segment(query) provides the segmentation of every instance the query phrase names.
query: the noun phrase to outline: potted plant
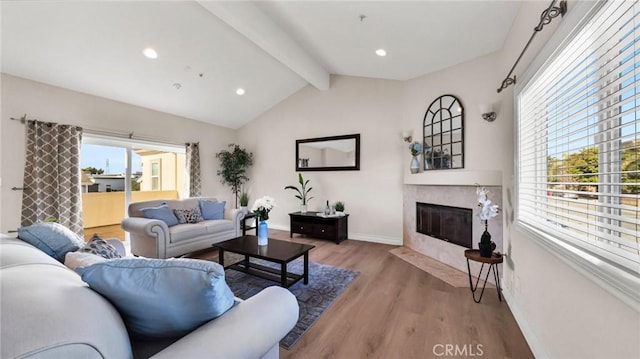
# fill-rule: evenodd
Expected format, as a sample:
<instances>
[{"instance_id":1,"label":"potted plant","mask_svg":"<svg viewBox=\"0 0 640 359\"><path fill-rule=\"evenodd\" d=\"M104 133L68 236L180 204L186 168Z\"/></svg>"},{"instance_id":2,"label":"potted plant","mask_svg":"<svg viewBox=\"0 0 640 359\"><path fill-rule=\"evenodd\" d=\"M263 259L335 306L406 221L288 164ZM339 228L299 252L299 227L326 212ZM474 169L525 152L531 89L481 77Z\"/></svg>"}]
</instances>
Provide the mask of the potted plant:
<instances>
[{"instance_id":1,"label":"potted plant","mask_svg":"<svg viewBox=\"0 0 640 359\"><path fill-rule=\"evenodd\" d=\"M285 187L284 189L290 189L295 190L298 194L295 195L295 197L301 200L301 208L300 213L307 213L307 202L314 198L307 196L312 189L312 187L307 187L309 182L308 178L305 182L301 173L299 173L298 179L299 185L300 183L300 188L290 185Z\"/></svg>"},{"instance_id":2,"label":"potted plant","mask_svg":"<svg viewBox=\"0 0 640 359\"><path fill-rule=\"evenodd\" d=\"M229 185L235 197L235 207L238 207L239 192L243 184L247 182L249 178L246 173L247 169L253 164L252 154L239 146L234 144L230 144L231 151L223 150L216 154L216 158L220 160L220 168L217 172L217 175L221 176L221 183L225 185Z\"/></svg>"},{"instance_id":3,"label":"potted plant","mask_svg":"<svg viewBox=\"0 0 640 359\"><path fill-rule=\"evenodd\" d=\"M240 207L245 214L248 213L248 209L247 208L249 201L249 197L248 193L244 190L242 190L239 197Z\"/></svg>"},{"instance_id":4,"label":"potted plant","mask_svg":"<svg viewBox=\"0 0 640 359\"><path fill-rule=\"evenodd\" d=\"M484 187L478 187L476 189L479 210L478 216L481 221L484 222L485 228L480 240L479 244L480 256L490 258L497 245L491 240L491 236L488 230L488 220L496 216L499 211L499 206L492 203L488 198L488 190Z\"/></svg>"},{"instance_id":5,"label":"potted plant","mask_svg":"<svg viewBox=\"0 0 640 359\"><path fill-rule=\"evenodd\" d=\"M341 201L337 201L334 206L335 210L339 213L343 213L344 211L344 203Z\"/></svg>"}]
</instances>

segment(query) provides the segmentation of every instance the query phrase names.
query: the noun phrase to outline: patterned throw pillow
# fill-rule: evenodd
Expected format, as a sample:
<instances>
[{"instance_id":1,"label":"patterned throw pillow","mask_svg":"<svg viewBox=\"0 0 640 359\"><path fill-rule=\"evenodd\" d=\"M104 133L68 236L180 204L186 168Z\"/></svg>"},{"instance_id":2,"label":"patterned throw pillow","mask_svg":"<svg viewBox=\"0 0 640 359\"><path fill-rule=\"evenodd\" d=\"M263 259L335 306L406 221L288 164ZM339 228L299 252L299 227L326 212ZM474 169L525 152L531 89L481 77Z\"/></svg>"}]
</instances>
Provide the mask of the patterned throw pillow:
<instances>
[{"instance_id":1,"label":"patterned throw pillow","mask_svg":"<svg viewBox=\"0 0 640 359\"><path fill-rule=\"evenodd\" d=\"M78 250L81 252L85 252L94 254L102 257L108 259L122 258L122 257L115 247L108 243L98 236L98 234L94 234L90 241L86 243L84 247Z\"/></svg>"},{"instance_id":2,"label":"patterned throw pillow","mask_svg":"<svg viewBox=\"0 0 640 359\"><path fill-rule=\"evenodd\" d=\"M177 217L180 224L189 223L196 223L200 222L204 220L201 213L200 209L197 207L189 209L175 209L174 212L175 216Z\"/></svg>"}]
</instances>

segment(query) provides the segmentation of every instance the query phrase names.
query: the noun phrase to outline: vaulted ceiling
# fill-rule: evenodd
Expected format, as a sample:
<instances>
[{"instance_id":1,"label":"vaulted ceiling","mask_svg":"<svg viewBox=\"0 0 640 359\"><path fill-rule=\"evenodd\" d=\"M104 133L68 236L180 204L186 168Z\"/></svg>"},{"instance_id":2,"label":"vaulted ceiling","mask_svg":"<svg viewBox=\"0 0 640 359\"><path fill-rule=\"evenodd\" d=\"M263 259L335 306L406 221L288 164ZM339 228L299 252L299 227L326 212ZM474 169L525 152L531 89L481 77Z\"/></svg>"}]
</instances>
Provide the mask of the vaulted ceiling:
<instances>
[{"instance_id":1,"label":"vaulted ceiling","mask_svg":"<svg viewBox=\"0 0 640 359\"><path fill-rule=\"evenodd\" d=\"M418 77L501 49L520 5L518 1L241 1L85 1L2 1L0 5L1 17L1 69L4 73L230 128L239 128L276 104L309 84L323 92L330 88L329 74L403 80ZM156 59L146 58L141 52L150 46L159 54ZM386 57L375 56L376 49L386 49ZM242 96L235 94L240 87L246 91Z\"/></svg>"}]
</instances>

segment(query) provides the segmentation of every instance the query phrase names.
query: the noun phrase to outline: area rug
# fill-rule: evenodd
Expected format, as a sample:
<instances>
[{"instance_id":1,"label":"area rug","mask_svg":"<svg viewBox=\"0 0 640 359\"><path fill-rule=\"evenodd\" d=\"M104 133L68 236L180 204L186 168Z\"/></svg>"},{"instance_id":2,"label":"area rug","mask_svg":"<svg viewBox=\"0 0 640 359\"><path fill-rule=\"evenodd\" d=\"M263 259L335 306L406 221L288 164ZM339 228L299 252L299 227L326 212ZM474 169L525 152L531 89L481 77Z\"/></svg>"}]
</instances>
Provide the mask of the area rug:
<instances>
[{"instance_id":1,"label":"area rug","mask_svg":"<svg viewBox=\"0 0 640 359\"><path fill-rule=\"evenodd\" d=\"M322 314L359 274L359 272L349 269L320 264L309 261L309 284L305 285L301 280L288 289L297 297L299 305L299 319L294 328L279 342L284 349L290 349L315 322ZM225 272L227 282L235 296L246 300L268 286L278 285L274 282L227 268ZM303 274L303 260L300 258L288 264L287 271L294 273ZM261 264L275 267L276 265L265 261L252 259Z\"/></svg>"}]
</instances>

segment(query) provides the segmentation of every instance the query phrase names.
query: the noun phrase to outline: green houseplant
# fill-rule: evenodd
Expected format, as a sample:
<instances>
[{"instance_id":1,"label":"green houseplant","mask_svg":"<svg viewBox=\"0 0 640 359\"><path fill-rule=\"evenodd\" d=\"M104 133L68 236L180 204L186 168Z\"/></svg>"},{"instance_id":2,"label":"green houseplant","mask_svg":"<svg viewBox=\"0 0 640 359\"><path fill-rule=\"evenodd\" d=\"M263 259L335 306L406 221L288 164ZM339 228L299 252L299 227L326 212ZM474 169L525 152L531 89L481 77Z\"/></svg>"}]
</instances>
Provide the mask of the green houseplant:
<instances>
[{"instance_id":1,"label":"green houseplant","mask_svg":"<svg viewBox=\"0 0 640 359\"><path fill-rule=\"evenodd\" d=\"M239 197L240 207L240 208L245 214L245 216L248 212L247 206L248 206L249 201L249 197L248 193L244 190L242 190Z\"/></svg>"},{"instance_id":2,"label":"green houseplant","mask_svg":"<svg viewBox=\"0 0 640 359\"><path fill-rule=\"evenodd\" d=\"M249 200L249 196L247 192L243 190L241 193L239 199L241 208L242 207L247 207L248 205Z\"/></svg>"},{"instance_id":3,"label":"green houseplant","mask_svg":"<svg viewBox=\"0 0 640 359\"><path fill-rule=\"evenodd\" d=\"M307 213L307 202L314 198L309 196L309 192L312 190L312 186L307 188L309 182L308 178L305 182L301 173L299 173L298 179L299 185L300 183L300 188L290 185L285 187L284 190L288 189L295 190L298 194L295 195L295 197L301 200L301 213Z\"/></svg>"},{"instance_id":4,"label":"green houseplant","mask_svg":"<svg viewBox=\"0 0 640 359\"><path fill-rule=\"evenodd\" d=\"M249 178L246 173L247 169L253 164L253 154L235 144L231 144L228 146L231 150L223 150L217 153L216 156L220 161L220 168L217 172L217 175L221 176L221 183L230 186L235 198L235 207L238 207L239 192L243 184L247 182Z\"/></svg>"},{"instance_id":5,"label":"green houseplant","mask_svg":"<svg viewBox=\"0 0 640 359\"><path fill-rule=\"evenodd\" d=\"M334 206L336 211L339 212L344 212L344 203L341 201L337 201Z\"/></svg>"}]
</instances>

